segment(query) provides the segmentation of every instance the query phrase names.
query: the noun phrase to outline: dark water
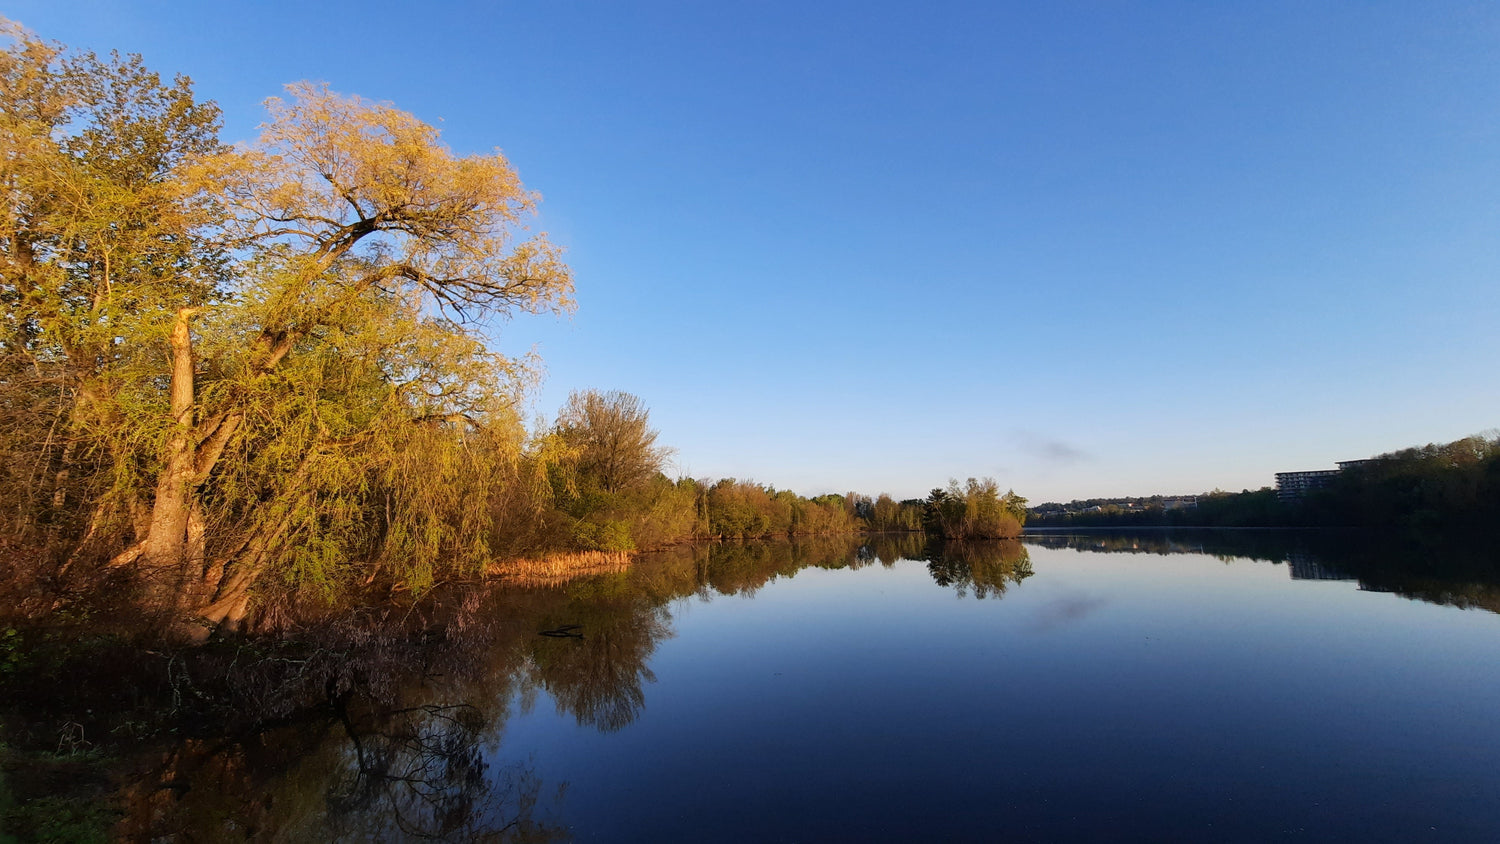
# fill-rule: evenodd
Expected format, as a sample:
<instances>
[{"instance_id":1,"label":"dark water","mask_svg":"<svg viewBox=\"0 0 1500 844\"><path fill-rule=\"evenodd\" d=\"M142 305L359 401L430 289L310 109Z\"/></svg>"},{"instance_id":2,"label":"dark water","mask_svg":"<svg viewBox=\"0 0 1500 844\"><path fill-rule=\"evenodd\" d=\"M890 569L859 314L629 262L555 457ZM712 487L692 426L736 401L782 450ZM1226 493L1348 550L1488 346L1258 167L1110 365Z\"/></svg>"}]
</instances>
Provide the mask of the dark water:
<instances>
[{"instance_id":1,"label":"dark water","mask_svg":"<svg viewBox=\"0 0 1500 844\"><path fill-rule=\"evenodd\" d=\"M1500 840L1500 569L1488 548L1422 547L1354 536L1261 533L1040 535L1021 543L932 547L913 537L691 548L646 558L632 568L556 585L539 584L454 597L459 629L414 666L409 655L372 661L332 710L172 763L196 784L170 800L143 788L144 809L191 841L247 835L269 839L684 841L1135 840Z\"/></svg>"},{"instance_id":2,"label":"dark water","mask_svg":"<svg viewBox=\"0 0 1500 844\"><path fill-rule=\"evenodd\" d=\"M1191 539L1139 554L1140 538L1046 538L1022 548L966 548L971 560L896 561L849 570L808 568L735 595L711 589L665 604L658 617L674 636L658 638L648 663L651 682L632 688L630 723L599 724L545 698L514 708L495 762L530 756L544 779L569 783L559 814L579 840L716 840L1275 839L1500 840L1500 616L1378 592L1306 552L1288 551L1282 563L1203 553Z\"/></svg>"}]
</instances>

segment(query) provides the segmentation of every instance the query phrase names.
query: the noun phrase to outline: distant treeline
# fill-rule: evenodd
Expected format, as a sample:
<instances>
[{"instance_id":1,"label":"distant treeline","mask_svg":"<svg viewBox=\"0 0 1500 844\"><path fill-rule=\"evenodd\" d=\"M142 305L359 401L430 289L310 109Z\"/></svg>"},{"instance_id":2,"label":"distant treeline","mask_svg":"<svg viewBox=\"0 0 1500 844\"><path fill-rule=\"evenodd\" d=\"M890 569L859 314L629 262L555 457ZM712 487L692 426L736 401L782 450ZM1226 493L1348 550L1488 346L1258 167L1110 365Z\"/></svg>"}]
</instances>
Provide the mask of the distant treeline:
<instances>
[{"instance_id":1,"label":"distant treeline","mask_svg":"<svg viewBox=\"0 0 1500 844\"><path fill-rule=\"evenodd\" d=\"M662 471L665 451L655 447L656 432L649 428L646 409L629 393L576 392L561 414L553 434L557 442L551 453L567 455L549 466L551 500L530 508L531 518L496 519L513 527L494 544L512 554L522 555L550 550L628 551L653 549L691 539L776 538L865 532L920 532L949 539L1012 538L1019 536L1027 516L1026 500L1009 491L1001 495L994 479L971 479L933 490L927 498L896 501L884 493L875 498L854 492L806 497L768 485L742 480L669 479Z\"/></svg>"},{"instance_id":2,"label":"distant treeline","mask_svg":"<svg viewBox=\"0 0 1500 844\"><path fill-rule=\"evenodd\" d=\"M1182 500L1153 498L1076 501L1068 505L1045 503L1032 509L1031 525L1045 527L1138 527L1161 526L1247 527L1305 526L1314 527L1390 527L1420 530L1480 530L1500 527L1500 435L1476 435L1453 442L1404 449L1347 466L1322 487L1292 500L1281 500L1273 488L1235 493L1216 491L1196 496L1196 505L1167 507L1165 502Z\"/></svg>"}]
</instances>

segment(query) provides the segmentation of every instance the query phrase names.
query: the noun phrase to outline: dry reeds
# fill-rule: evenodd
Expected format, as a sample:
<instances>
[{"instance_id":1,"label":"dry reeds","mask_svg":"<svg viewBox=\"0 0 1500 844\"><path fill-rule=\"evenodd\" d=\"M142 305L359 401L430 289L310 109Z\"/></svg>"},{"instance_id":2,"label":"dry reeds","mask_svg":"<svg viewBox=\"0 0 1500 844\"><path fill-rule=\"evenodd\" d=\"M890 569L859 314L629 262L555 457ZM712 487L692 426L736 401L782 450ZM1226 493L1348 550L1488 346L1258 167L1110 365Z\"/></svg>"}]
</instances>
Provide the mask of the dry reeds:
<instances>
[{"instance_id":1,"label":"dry reeds","mask_svg":"<svg viewBox=\"0 0 1500 844\"><path fill-rule=\"evenodd\" d=\"M524 586L555 586L586 575L617 573L628 570L633 558L631 552L615 551L586 551L578 552L546 554L541 557L493 561L486 566L485 573L487 577L498 578Z\"/></svg>"}]
</instances>

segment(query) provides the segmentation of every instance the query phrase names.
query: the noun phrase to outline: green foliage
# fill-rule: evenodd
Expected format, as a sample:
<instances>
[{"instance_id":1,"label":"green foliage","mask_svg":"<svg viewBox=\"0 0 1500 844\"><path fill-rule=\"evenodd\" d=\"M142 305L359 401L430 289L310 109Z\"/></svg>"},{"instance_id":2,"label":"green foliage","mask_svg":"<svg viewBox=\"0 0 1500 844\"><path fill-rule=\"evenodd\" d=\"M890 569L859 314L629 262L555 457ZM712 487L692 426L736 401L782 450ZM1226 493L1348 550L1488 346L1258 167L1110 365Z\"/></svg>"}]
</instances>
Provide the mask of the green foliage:
<instances>
[{"instance_id":1,"label":"green foliage","mask_svg":"<svg viewBox=\"0 0 1500 844\"><path fill-rule=\"evenodd\" d=\"M0 19L0 34L8 43L0 52L0 229L0 484L0 525L13 537L76 531L88 525L87 507L110 491L121 492L135 473L150 471L153 454L121 453L122 444L151 443L163 425L156 417L141 431L138 397L130 389L146 371L159 378L163 333L174 310L214 302L226 275L226 248L217 236L222 219L215 198L187 173L197 160L220 153L217 107L196 101L185 77L165 83L136 57L101 59L89 52L71 54ZM118 495L108 503L127 510L130 503Z\"/></svg>"},{"instance_id":2,"label":"green foliage","mask_svg":"<svg viewBox=\"0 0 1500 844\"><path fill-rule=\"evenodd\" d=\"M935 488L928 496L923 515L923 527L929 533L951 539L994 538L1014 538L1020 535L1026 516L1026 500L1009 491L1002 497L994 480L969 478L963 486L953 479L947 489Z\"/></svg>"},{"instance_id":3,"label":"green foliage","mask_svg":"<svg viewBox=\"0 0 1500 844\"><path fill-rule=\"evenodd\" d=\"M37 844L105 844L113 839L111 828L116 819L107 806L101 805L98 800L86 797L50 796L35 798L0 809L0 842L15 841L37 842ZM4 782L0 781L0 793L6 788Z\"/></svg>"},{"instance_id":4,"label":"green foliage","mask_svg":"<svg viewBox=\"0 0 1500 844\"><path fill-rule=\"evenodd\" d=\"M103 59L48 44L8 24L0 64L0 357L0 529L43 549L28 577L103 582L111 569L135 572L142 610L236 626L253 600L310 597L329 602L368 583L422 592L447 578L478 575L497 554L536 555L569 550L626 551L661 547L687 538L837 535L870 526L917 529L918 505L837 493L809 498L751 482L671 480L644 402L627 392L575 391L552 425L525 426L518 411L539 370L535 360L502 356L487 344L487 326L517 311L545 313L572 309L572 277L557 248L526 227L537 201L501 155L455 156L432 127L394 108L301 82L271 101L259 139L232 149L220 141L218 107L196 99L186 78L164 81L134 57ZM941 521L953 535L1010 535L1015 525L993 487L971 481Z\"/></svg>"},{"instance_id":5,"label":"green foliage","mask_svg":"<svg viewBox=\"0 0 1500 844\"><path fill-rule=\"evenodd\" d=\"M1305 526L1398 528L1421 531L1487 531L1500 524L1500 435L1477 435L1446 444L1434 444L1392 452L1350 466L1334 477L1330 485L1298 499L1282 500L1272 487L1233 493L1217 490L1197 496L1195 506L1167 509L1160 496L1136 499L1075 501L1066 508L1056 504L1043 505L1036 523L1047 526L1139 527L1150 526L1254 527Z\"/></svg>"},{"instance_id":6,"label":"green foliage","mask_svg":"<svg viewBox=\"0 0 1500 844\"><path fill-rule=\"evenodd\" d=\"M895 501L889 495L881 493L873 503L869 520L870 528L876 531L919 531L923 529L923 517L925 510L925 502L918 500Z\"/></svg>"},{"instance_id":7,"label":"green foliage","mask_svg":"<svg viewBox=\"0 0 1500 844\"><path fill-rule=\"evenodd\" d=\"M618 391L605 392L586 390L573 392L559 415L556 426L558 436L573 449L576 474L582 483L607 493L619 493L647 482L660 471L667 452L655 446L657 432L649 427L649 413L637 396Z\"/></svg>"},{"instance_id":8,"label":"green foliage","mask_svg":"<svg viewBox=\"0 0 1500 844\"><path fill-rule=\"evenodd\" d=\"M25 646L24 638L20 631L13 627L7 627L0 635L0 678L11 676L25 669Z\"/></svg>"},{"instance_id":9,"label":"green foliage","mask_svg":"<svg viewBox=\"0 0 1500 844\"><path fill-rule=\"evenodd\" d=\"M577 547L584 550L613 551L631 551L636 549L631 534L630 525L624 520L602 518L597 520L579 520L574 523L574 541Z\"/></svg>"},{"instance_id":10,"label":"green foliage","mask_svg":"<svg viewBox=\"0 0 1500 844\"><path fill-rule=\"evenodd\" d=\"M457 157L441 145L435 130L394 109L302 84L272 107L258 143L235 151L218 142L218 109L195 101L185 78L166 84L134 57L104 61L62 50L8 25L9 47L0 51L0 185L8 192L0 220L0 405L17 424L0 424L4 514L13 535L47 537L62 557L98 561L116 553L188 583L189 603L210 601L221 582L242 591L261 577L329 598L356 582L381 576L419 591L446 574L477 573L491 556L492 522L505 484L527 485L520 463L526 437L515 410L536 369L531 360L506 358L485 347L483 318L571 308L571 277L556 248L523 227L536 202L500 155Z\"/></svg>"},{"instance_id":11,"label":"green foliage","mask_svg":"<svg viewBox=\"0 0 1500 844\"><path fill-rule=\"evenodd\" d=\"M724 479L707 488L705 502L708 525L708 535L723 538L748 538L850 533L859 527L845 496L834 494L805 498L789 491L733 479Z\"/></svg>"},{"instance_id":12,"label":"green foliage","mask_svg":"<svg viewBox=\"0 0 1500 844\"><path fill-rule=\"evenodd\" d=\"M582 550L618 550L658 548L691 538L760 538L854 533L863 525L851 510L849 502L857 497L831 494L810 498L756 483L725 479L711 484L690 479L673 481L660 474L616 492L604 491L593 477L565 461L552 468L551 477L556 506L570 525L569 534L572 547Z\"/></svg>"},{"instance_id":13,"label":"green foliage","mask_svg":"<svg viewBox=\"0 0 1500 844\"><path fill-rule=\"evenodd\" d=\"M1385 454L1349 467L1338 475L1329 487L1309 495L1298 509L1302 519L1310 523L1373 526L1392 526L1415 530L1459 529L1480 530L1500 525L1500 434L1473 436L1445 444L1430 444Z\"/></svg>"},{"instance_id":14,"label":"green foliage","mask_svg":"<svg viewBox=\"0 0 1500 844\"><path fill-rule=\"evenodd\" d=\"M641 549L659 548L699 534L697 517L699 485L691 479L683 479L675 483L659 473L655 478L638 489L632 497L631 510L634 514L630 528L635 547Z\"/></svg>"}]
</instances>

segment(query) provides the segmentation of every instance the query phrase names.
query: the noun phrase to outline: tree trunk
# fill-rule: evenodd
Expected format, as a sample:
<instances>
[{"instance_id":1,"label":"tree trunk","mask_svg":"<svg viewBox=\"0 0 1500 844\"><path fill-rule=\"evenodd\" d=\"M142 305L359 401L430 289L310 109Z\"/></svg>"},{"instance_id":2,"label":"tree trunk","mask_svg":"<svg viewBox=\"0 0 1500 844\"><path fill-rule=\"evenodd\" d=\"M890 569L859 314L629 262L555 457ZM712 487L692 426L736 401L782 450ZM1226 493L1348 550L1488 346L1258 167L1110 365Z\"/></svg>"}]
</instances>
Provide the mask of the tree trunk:
<instances>
[{"instance_id":1,"label":"tree trunk","mask_svg":"<svg viewBox=\"0 0 1500 844\"><path fill-rule=\"evenodd\" d=\"M63 449L60 462L60 469L54 474L51 505L54 510L61 511L66 504L68 482L70 478L76 447L76 439L70 436Z\"/></svg>"},{"instance_id":2,"label":"tree trunk","mask_svg":"<svg viewBox=\"0 0 1500 844\"><path fill-rule=\"evenodd\" d=\"M209 577L218 579L217 589L208 593L212 595L213 601L195 609L195 622L191 636L197 641L203 641L215 627L222 625L237 630L242 624L250 603L250 590L268 566L277 549L293 525L289 506L278 521L261 524L241 546L236 558L227 570L222 563L216 563L209 572Z\"/></svg>"},{"instance_id":3,"label":"tree trunk","mask_svg":"<svg viewBox=\"0 0 1500 844\"><path fill-rule=\"evenodd\" d=\"M194 363L189 320L196 309L183 309L178 312L170 338L172 367L170 397L173 431L166 448L163 470L158 480L149 526L136 545L116 557L113 563L118 564L139 560L147 583L147 596L153 610L170 612L178 609L186 586L202 577L202 557L198 556L196 573L191 570L195 550L201 549L202 530L199 518L196 531L189 531L194 522L193 494L195 490ZM195 542L190 540L190 532L197 534Z\"/></svg>"}]
</instances>

